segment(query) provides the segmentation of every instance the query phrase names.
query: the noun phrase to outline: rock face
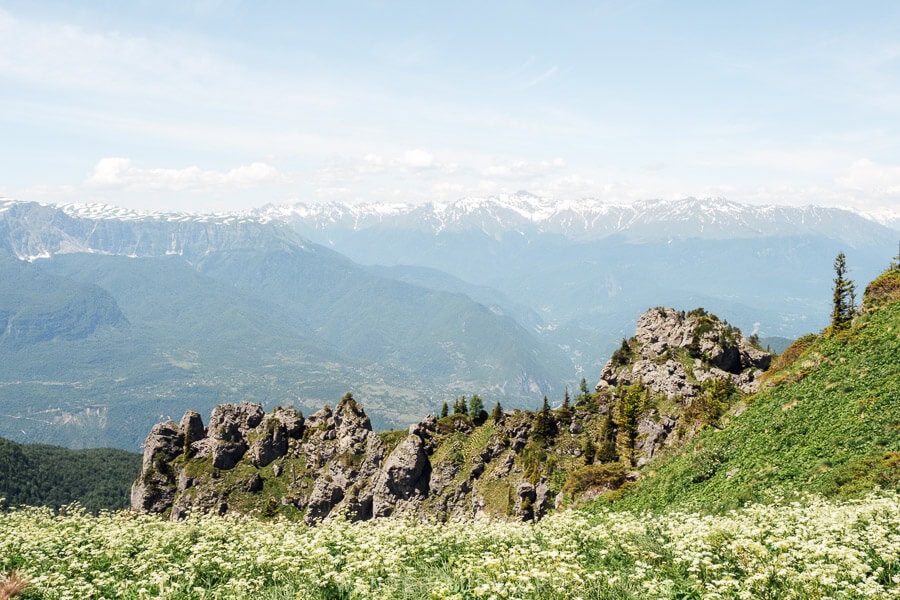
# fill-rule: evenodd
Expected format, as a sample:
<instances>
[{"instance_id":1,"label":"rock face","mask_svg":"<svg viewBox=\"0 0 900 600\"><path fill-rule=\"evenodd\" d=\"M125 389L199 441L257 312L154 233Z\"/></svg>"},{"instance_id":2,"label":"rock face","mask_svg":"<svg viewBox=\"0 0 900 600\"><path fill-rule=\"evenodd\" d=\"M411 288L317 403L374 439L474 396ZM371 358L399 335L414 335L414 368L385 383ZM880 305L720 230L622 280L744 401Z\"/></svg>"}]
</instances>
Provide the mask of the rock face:
<instances>
[{"instance_id":1,"label":"rock face","mask_svg":"<svg viewBox=\"0 0 900 600\"><path fill-rule=\"evenodd\" d=\"M653 308L639 318L635 334L605 365L596 389L601 393L612 394L623 386L638 385L652 393L676 402L677 406L688 409L698 397L703 399L704 383L722 382L743 394L752 394L758 390L760 376L770 365L772 356L749 343L739 330L701 309L685 313L669 308ZM652 458L659 449L693 431L697 427L684 428L683 409L671 414L661 414L654 407L638 421L636 433L637 466L641 466Z\"/></svg>"},{"instance_id":2,"label":"rock face","mask_svg":"<svg viewBox=\"0 0 900 600\"><path fill-rule=\"evenodd\" d=\"M553 508L556 495L545 477L525 472L520 463L532 455L520 451L536 445L531 436L533 412L506 413L501 421L478 427L467 417L457 414L439 421L431 415L405 432L393 432L384 439L371 430L370 421L360 406L348 395L332 410L326 407L305 419L293 409L280 408L267 415L255 404L217 406L206 429L198 414L189 411L178 425L172 422L156 425L147 440L142 472L132 489L132 509L168 514L178 520L193 512L222 514L233 510L266 514L297 510L308 524L314 524L337 515L355 520L408 515L430 515L463 520L486 514L529 520L539 518ZM489 433L481 446L468 448L465 439L478 432Z\"/></svg>"},{"instance_id":3,"label":"rock face","mask_svg":"<svg viewBox=\"0 0 900 600\"><path fill-rule=\"evenodd\" d=\"M639 381L654 391L671 399L678 397L692 397L699 392L701 383L710 377L727 378L744 393L754 393L758 388L758 377L770 364L772 356L750 344L737 329L700 309L686 313L669 308L655 308L646 312L639 318L635 334L629 345L633 355L625 362L610 360L603 369L599 389L621 383L629 384Z\"/></svg>"},{"instance_id":4,"label":"rock face","mask_svg":"<svg viewBox=\"0 0 900 600\"><path fill-rule=\"evenodd\" d=\"M410 433L388 457L375 483L373 502L373 515L377 517L391 516L400 504L401 508L417 498L424 498L429 490L430 466L421 437Z\"/></svg>"},{"instance_id":5,"label":"rock face","mask_svg":"<svg viewBox=\"0 0 900 600\"><path fill-rule=\"evenodd\" d=\"M174 473L169 464L184 452L184 433L179 426L170 421L154 426L145 443L141 475L132 487L131 498L131 508L152 512L161 512L170 506L174 499Z\"/></svg>"}]
</instances>

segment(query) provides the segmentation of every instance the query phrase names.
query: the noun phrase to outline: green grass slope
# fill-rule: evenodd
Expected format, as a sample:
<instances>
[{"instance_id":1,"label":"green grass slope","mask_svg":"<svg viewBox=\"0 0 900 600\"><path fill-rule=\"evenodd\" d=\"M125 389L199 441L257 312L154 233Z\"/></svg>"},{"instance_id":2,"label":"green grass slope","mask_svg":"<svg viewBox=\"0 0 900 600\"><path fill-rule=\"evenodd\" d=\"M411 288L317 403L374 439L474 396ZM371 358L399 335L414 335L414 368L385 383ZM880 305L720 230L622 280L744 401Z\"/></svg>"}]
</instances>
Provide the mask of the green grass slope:
<instances>
[{"instance_id":1,"label":"green grass slope","mask_svg":"<svg viewBox=\"0 0 900 600\"><path fill-rule=\"evenodd\" d=\"M866 292L863 312L849 330L832 335L804 336L787 349L768 372L762 390L744 405L735 409L727 426L720 430L708 429L680 453L661 464L649 465L644 478L615 504L621 508L642 509L685 508L717 511L754 501L771 501L807 493L841 497L858 495L875 487L897 489L900 484L900 270L890 270L871 283Z\"/></svg>"}]
</instances>

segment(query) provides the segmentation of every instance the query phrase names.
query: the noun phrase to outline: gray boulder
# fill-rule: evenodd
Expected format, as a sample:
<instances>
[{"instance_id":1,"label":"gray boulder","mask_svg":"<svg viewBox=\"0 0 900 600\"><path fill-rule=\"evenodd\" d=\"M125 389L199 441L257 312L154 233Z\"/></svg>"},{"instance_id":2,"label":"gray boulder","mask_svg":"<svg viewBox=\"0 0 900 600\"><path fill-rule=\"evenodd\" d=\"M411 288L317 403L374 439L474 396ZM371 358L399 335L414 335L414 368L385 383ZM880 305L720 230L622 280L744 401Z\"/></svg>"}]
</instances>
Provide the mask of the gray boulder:
<instances>
[{"instance_id":1,"label":"gray boulder","mask_svg":"<svg viewBox=\"0 0 900 600\"><path fill-rule=\"evenodd\" d=\"M249 454L253 463L257 466L263 467L286 455L288 448L288 435L287 430L281 419L272 414L265 417L254 433L255 437L249 448Z\"/></svg>"},{"instance_id":2,"label":"gray boulder","mask_svg":"<svg viewBox=\"0 0 900 600\"><path fill-rule=\"evenodd\" d=\"M375 482L373 498L373 516L378 517L388 516L394 513L397 504L423 497L428 494L428 484L431 473L430 465L421 438L411 433L389 455Z\"/></svg>"},{"instance_id":3,"label":"gray boulder","mask_svg":"<svg viewBox=\"0 0 900 600\"><path fill-rule=\"evenodd\" d=\"M247 434L261 423L265 413L260 405L245 402L240 405L229 404L217 405L213 410L208 429L208 435L210 439L208 447L212 457L214 467L221 469L231 469L237 464L248 450Z\"/></svg>"}]
</instances>

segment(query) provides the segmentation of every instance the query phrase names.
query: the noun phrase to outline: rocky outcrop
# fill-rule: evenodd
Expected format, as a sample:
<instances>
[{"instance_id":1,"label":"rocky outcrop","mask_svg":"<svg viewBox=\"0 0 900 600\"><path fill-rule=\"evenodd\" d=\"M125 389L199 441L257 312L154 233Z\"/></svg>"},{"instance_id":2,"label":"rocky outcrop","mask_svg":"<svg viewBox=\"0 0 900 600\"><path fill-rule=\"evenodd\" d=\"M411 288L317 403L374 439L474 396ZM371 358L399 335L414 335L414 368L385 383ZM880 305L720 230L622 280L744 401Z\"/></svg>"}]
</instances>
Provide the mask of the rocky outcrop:
<instances>
[{"instance_id":1,"label":"rocky outcrop","mask_svg":"<svg viewBox=\"0 0 900 600\"><path fill-rule=\"evenodd\" d=\"M198 413L188 412L179 425L171 422L157 425L148 437L142 474L133 486L132 507L136 510L168 514L173 519L182 519L192 512L224 514L229 511L252 512L263 515L296 510L309 525L337 515L354 520L407 515L432 515L464 520L486 514L536 520L553 508L557 496L545 476L538 476L521 466L533 456L525 450L536 443L532 436L534 413L517 411L504 414L500 422L478 426L466 416L455 415L439 420L430 415L404 432L392 432L384 439L372 430L368 416L349 395L333 409L326 407L305 419L293 409L280 408L266 415L258 405L223 405L215 408L208 427L204 427ZM488 434L481 445L469 447L464 440L480 431Z\"/></svg>"},{"instance_id":2,"label":"rocky outcrop","mask_svg":"<svg viewBox=\"0 0 900 600\"><path fill-rule=\"evenodd\" d=\"M597 394L581 394L574 405L567 404L555 411L546 406L540 413L499 410L484 423L458 413L439 419L429 416L405 431L375 433L362 407L348 394L332 409L327 406L307 417L290 408L277 408L268 415L256 404L217 405L206 428L198 414L189 411L178 425L172 422L155 425L146 442L142 471L132 490L132 508L182 518L192 512L250 512L262 515L287 513L312 525L336 516L356 520L409 515L466 520L487 515L534 521L567 502L580 501L615 490L663 450L689 438L704 425L714 422L740 392L752 391L771 357L749 344L737 330L700 310L685 314L669 309L653 309L641 317L636 333L605 366Z\"/></svg>"},{"instance_id":3,"label":"rocky outcrop","mask_svg":"<svg viewBox=\"0 0 900 600\"><path fill-rule=\"evenodd\" d=\"M184 435L179 425L171 421L155 425L145 443L143 455L141 475L131 488L131 504L132 508L150 512L163 512L173 503L175 495L175 475L170 463L184 452Z\"/></svg>"},{"instance_id":4,"label":"rocky outcrop","mask_svg":"<svg viewBox=\"0 0 900 600\"><path fill-rule=\"evenodd\" d=\"M429 492L430 465L424 449L422 438L414 434L409 434L394 450L387 459L375 483L373 502L373 513L375 517L391 516L400 507L400 512L405 512L401 509L418 498L424 498Z\"/></svg>"},{"instance_id":5,"label":"rocky outcrop","mask_svg":"<svg viewBox=\"0 0 900 600\"><path fill-rule=\"evenodd\" d=\"M621 383L630 384L639 381L650 389L671 399L693 397L699 392L701 383L710 377L730 379L743 393L754 393L758 388L758 377L770 364L772 356L749 343L739 330L701 309L685 313L669 308L655 308L646 312L639 318L634 337L604 366L598 390Z\"/></svg>"},{"instance_id":6,"label":"rocky outcrop","mask_svg":"<svg viewBox=\"0 0 900 600\"><path fill-rule=\"evenodd\" d=\"M661 448L677 443L694 434L704 423L696 420L716 418L711 416L726 408L721 404L732 397L731 390L739 394L752 394L758 390L760 374L771 364L772 356L749 343L738 329L700 308L686 313L669 308L653 308L639 318L635 334L631 339L623 342L622 346L605 365L596 389L612 405L628 386L638 386L651 394L670 400L665 415L656 406L645 406L633 432L634 444L634 465L639 467L651 460ZM719 396L714 398L704 391L717 383ZM690 410L696 403L707 404L703 410Z\"/></svg>"}]
</instances>

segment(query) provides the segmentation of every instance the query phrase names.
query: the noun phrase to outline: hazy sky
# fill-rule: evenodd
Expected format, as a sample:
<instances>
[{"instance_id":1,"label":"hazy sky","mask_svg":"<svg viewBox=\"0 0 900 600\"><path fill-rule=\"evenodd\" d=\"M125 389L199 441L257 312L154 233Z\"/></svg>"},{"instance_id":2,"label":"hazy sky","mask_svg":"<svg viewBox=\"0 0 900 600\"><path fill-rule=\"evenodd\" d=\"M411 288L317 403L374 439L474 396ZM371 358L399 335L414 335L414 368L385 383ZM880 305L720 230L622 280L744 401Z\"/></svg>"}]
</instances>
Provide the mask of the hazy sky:
<instances>
[{"instance_id":1,"label":"hazy sky","mask_svg":"<svg viewBox=\"0 0 900 600\"><path fill-rule=\"evenodd\" d=\"M191 1L0 2L0 196L47 202L101 202L139 208L209 211L296 201L426 201L521 190L558 198L595 197L612 201L722 195L736 201L900 208L900 2L757 1L453 2L289 2Z\"/></svg>"}]
</instances>

